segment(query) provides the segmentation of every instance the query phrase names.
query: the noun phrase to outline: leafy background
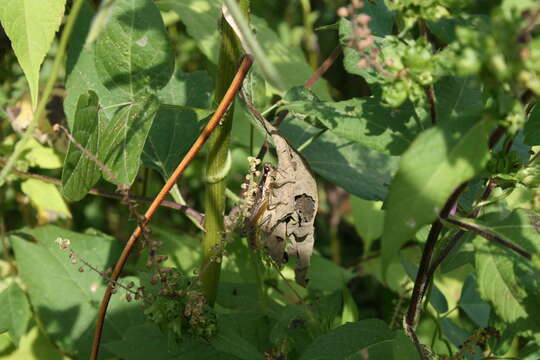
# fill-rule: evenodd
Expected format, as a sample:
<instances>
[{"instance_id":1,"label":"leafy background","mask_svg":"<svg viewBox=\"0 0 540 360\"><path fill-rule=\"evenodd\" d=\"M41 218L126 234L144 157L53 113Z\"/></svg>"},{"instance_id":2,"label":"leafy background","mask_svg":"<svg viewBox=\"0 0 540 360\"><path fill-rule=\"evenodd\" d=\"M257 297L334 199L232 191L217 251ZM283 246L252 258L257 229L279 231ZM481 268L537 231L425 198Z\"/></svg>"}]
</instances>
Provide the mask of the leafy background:
<instances>
[{"instance_id":1,"label":"leafy background","mask_svg":"<svg viewBox=\"0 0 540 360\"><path fill-rule=\"evenodd\" d=\"M250 25L266 57L258 59L244 86L258 109L273 119L281 111L288 111L280 130L294 147L299 149L318 178L320 201L315 247L307 289L296 285L290 264L281 271L263 267L239 231L225 234L227 255L223 258L217 300L213 309L205 308L205 324L190 326L182 315L188 300L158 295L159 286L150 285L153 274L145 251L133 253L120 281L136 288L144 285L153 302L141 305L120 289L109 304L100 357L118 359L415 359L420 357L414 345L403 331L402 318L410 305L413 283L422 271L420 259L430 245L430 232L440 220L444 228L435 247L435 257L442 253L447 245L458 239L440 265L428 290L416 333L429 352L447 359L505 358L536 359L540 356L540 297L538 187L540 174L535 155L540 144L540 110L535 105L540 90L540 43L536 26L540 10L534 1L367 1L351 14L350 4L339 0L251 1ZM216 106L213 89L221 76L219 2L205 0L151 0L65 1L5 0L0 8L0 166L8 168L10 155L18 151L14 172L0 172L0 359L77 359L89 356L97 311L107 281L97 273L113 265L136 223L130 210L117 198L109 198L119 184L131 184L130 194L154 197L196 138ZM174 209L162 208L151 222L151 240L161 243L160 254L168 255L162 264L196 284L201 260L201 232L193 220ZM249 169L247 156L255 155L266 137L241 101L235 103L227 187L236 195ZM205 151L195 159L168 199L203 211ZM311 87L302 86L337 45L343 49L331 68ZM456 188L466 184L450 218L438 218ZM369 34L358 39L359 18L337 16L347 8L350 15L369 14ZM51 131L56 123L66 127L92 158L67 138ZM261 61L267 61L281 78L281 85L269 78ZM59 249L57 239L70 239L70 251ZM491 147L490 142L501 128L502 139ZM366 48L355 40L373 40ZM71 31L67 45L61 35ZM234 196L229 196L228 209L234 205ZM373 66L360 65L369 58Z\"/></svg>"}]
</instances>

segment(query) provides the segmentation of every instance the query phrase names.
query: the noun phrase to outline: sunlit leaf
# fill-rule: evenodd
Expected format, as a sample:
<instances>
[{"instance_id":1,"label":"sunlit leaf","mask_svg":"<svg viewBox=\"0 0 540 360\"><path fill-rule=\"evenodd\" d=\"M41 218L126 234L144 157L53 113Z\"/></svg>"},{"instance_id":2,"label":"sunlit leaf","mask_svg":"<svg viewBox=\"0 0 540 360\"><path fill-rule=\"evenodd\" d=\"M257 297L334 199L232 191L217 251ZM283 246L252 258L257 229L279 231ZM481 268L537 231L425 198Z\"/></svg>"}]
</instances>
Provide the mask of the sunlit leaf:
<instances>
[{"instance_id":1,"label":"sunlit leaf","mask_svg":"<svg viewBox=\"0 0 540 360\"><path fill-rule=\"evenodd\" d=\"M37 0L3 0L0 9L0 21L6 33L10 39L14 51L27 79L32 97L32 103L35 110L37 104L39 85L39 73L41 65L46 55L49 50L55 34L59 27L64 13L64 9L66 0L51 0L47 1Z\"/></svg>"},{"instance_id":2,"label":"sunlit leaf","mask_svg":"<svg viewBox=\"0 0 540 360\"><path fill-rule=\"evenodd\" d=\"M32 315L28 301L25 294L16 282L12 282L9 286L0 293L0 332L8 331L14 343L18 346L20 338L25 334L28 324L28 322Z\"/></svg>"},{"instance_id":3,"label":"sunlit leaf","mask_svg":"<svg viewBox=\"0 0 540 360\"><path fill-rule=\"evenodd\" d=\"M391 259L419 228L434 221L450 196L459 185L473 177L482 170L489 157L488 144L489 135L496 125L494 122L480 121L471 126L469 120L448 122L425 131L419 136L401 158L399 169L392 182L386 203L387 207L382 244L383 269L387 266Z\"/></svg>"}]
</instances>

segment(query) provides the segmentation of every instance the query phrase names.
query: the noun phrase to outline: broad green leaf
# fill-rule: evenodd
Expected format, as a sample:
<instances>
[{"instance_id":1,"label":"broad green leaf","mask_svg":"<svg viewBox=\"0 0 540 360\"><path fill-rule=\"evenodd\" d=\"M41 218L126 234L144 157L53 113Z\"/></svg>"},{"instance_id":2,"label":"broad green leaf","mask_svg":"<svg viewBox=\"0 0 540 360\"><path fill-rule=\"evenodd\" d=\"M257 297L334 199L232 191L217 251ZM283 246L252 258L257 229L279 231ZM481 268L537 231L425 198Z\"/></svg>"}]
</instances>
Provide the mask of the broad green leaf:
<instances>
[{"instance_id":1,"label":"broad green leaf","mask_svg":"<svg viewBox=\"0 0 540 360\"><path fill-rule=\"evenodd\" d=\"M71 214L61 195L56 185L35 179L28 179L21 183L21 189L31 200L39 210L45 211L49 211L62 218L71 218Z\"/></svg>"},{"instance_id":2,"label":"broad green leaf","mask_svg":"<svg viewBox=\"0 0 540 360\"><path fill-rule=\"evenodd\" d=\"M467 119L472 122L477 121L480 117L484 107L483 100L480 88L475 83L473 79L466 79L455 77L444 77L435 84L434 88L436 100L437 119L440 123L457 119L463 120Z\"/></svg>"},{"instance_id":3,"label":"broad green leaf","mask_svg":"<svg viewBox=\"0 0 540 360\"><path fill-rule=\"evenodd\" d=\"M395 338L395 333L389 329L387 324L380 320L376 319L369 319L343 325L327 333L316 338L301 356L300 360L336 360L345 359L365 348L378 344L387 343Z\"/></svg>"},{"instance_id":4,"label":"broad green leaf","mask_svg":"<svg viewBox=\"0 0 540 360\"><path fill-rule=\"evenodd\" d=\"M458 303L461 309L468 315L471 320L479 326L484 328L488 326L491 308L480 296L476 288L476 279L473 275L469 275L464 283L460 299Z\"/></svg>"},{"instance_id":5,"label":"broad green leaf","mask_svg":"<svg viewBox=\"0 0 540 360\"><path fill-rule=\"evenodd\" d=\"M308 289L332 292L343 289L349 280L355 276L348 270L339 266L328 260L318 255L312 255L310 268L308 272L308 277L310 280L308 284Z\"/></svg>"},{"instance_id":6,"label":"broad green leaf","mask_svg":"<svg viewBox=\"0 0 540 360\"><path fill-rule=\"evenodd\" d=\"M528 316L522 304L522 300L526 295L524 291L519 285L514 269L512 259L505 255L508 250L489 245L482 239L475 239L476 254L476 273L478 285L478 290L482 298L491 302L497 315L507 322L515 322L519 319L523 319Z\"/></svg>"},{"instance_id":7,"label":"broad green leaf","mask_svg":"<svg viewBox=\"0 0 540 360\"><path fill-rule=\"evenodd\" d=\"M361 9L361 13L365 13L371 17L369 24L369 28L375 36L380 36L391 35L393 26L395 14L388 9L385 4L384 0L376 0L374 1L365 1L364 5Z\"/></svg>"},{"instance_id":8,"label":"broad green leaf","mask_svg":"<svg viewBox=\"0 0 540 360\"><path fill-rule=\"evenodd\" d=\"M210 340L211 345L217 350L243 360L265 360L263 353L257 347L261 341L260 336L263 335L265 339L268 326L265 322L264 315L259 313L232 313L221 315L218 320L219 328L218 332Z\"/></svg>"},{"instance_id":9,"label":"broad green leaf","mask_svg":"<svg viewBox=\"0 0 540 360\"><path fill-rule=\"evenodd\" d=\"M167 336L154 324L147 323L135 325L126 329L121 329L123 334L122 339L109 342L103 346L113 354L121 358L133 360L144 360L153 358L156 359L171 360L181 358L179 349L174 342L168 341Z\"/></svg>"},{"instance_id":10,"label":"broad green leaf","mask_svg":"<svg viewBox=\"0 0 540 360\"><path fill-rule=\"evenodd\" d=\"M364 247L364 254L368 254L372 243L382 235L384 222L384 212L382 209L383 202L379 201L370 201L359 198L353 195L350 200L351 202L351 210L356 230L362 239Z\"/></svg>"},{"instance_id":11,"label":"broad green leaf","mask_svg":"<svg viewBox=\"0 0 540 360\"><path fill-rule=\"evenodd\" d=\"M538 103L532 110L524 127L525 140L524 141L527 145L532 146L540 145L540 106Z\"/></svg>"},{"instance_id":12,"label":"broad green leaf","mask_svg":"<svg viewBox=\"0 0 540 360\"><path fill-rule=\"evenodd\" d=\"M66 72L66 97L64 101L64 109L70 129L73 129L75 121L75 113L80 96L86 94L90 90L94 91L100 100L100 104L107 119L110 119L118 109L118 106L114 106L128 101L121 90L115 89L108 90L102 83L97 73L95 62L95 43L84 48L84 45L89 28L93 18L93 12L89 4L85 2L82 7L74 27L68 47L67 53Z\"/></svg>"},{"instance_id":13,"label":"broad green leaf","mask_svg":"<svg viewBox=\"0 0 540 360\"><path fill-rule=\"evenodd\" d=\"M90 189L101 178L101 170L95 160L90 158L87 154L83 153L79 147L70 141L64 164L62 175L62 189L63 195L73 201L77 201L83 198ZM99 100L95 92L89 91L86 95L82 95L79 99L75 116L77 120L71 129L72 135L77 142L97 159L99 155L100 126L99 122Z\"/></svg>"},{"instance_id":14,"label":"broad green leaf","mask_svg":"<svg viewBox=\"0 0 540 360\"><path fill-rule=\"evenodd\" d=\"M186 26L187 31L197 42L201 50L213 63L217 64L217 52L219 48L217 35L219 31L220 3L201 0L160 0L155 3L163 10L172 11L177 13ZM279 37L267 24L264 20L251 14L251 25L262 48L267 55L269 60L280 74L286 74L283 79L287 88L303 84L311 75L313 71L308 64L301 49L296 47L292 48L285 46ZM321 79L313 85L314 92L322 99L330 99L326 81ZM254 70L260 72L256 65Z\"/></svg>"},{"instance_id":15,"label":"broad green leaf","mask_svg":"<svg viewBox=\"0 0 540 360\"><path fill-rule=\"evenodd\" d=\"M423 130L415 114L414 109L410 103L395 109L383 106L377 98L357 98L339 102L327 102L310 100L293 102L282 107L290 111L298 118L305 118L308 122L313 123L310 119L315 120L315 125L320 124L324 128L329 129L340 138L352 141L382 153L392 155L401 155L410 145L418 133Z\"/></svg>"},{"instance_id":16,"label":"broad green leaf","mask_svg":"<svg viewBox=\"0 0 540 360\"><path fill-rule=\"evenodd\" d=\"M312 339L309 333L309 330L307 324L309 320L310 316L306 307L294 304L290 304L285 307L280 309L276 315L277 317L273 323L269 338L272 344L277 344L290 343L294 344L294 349L297 351L307 346ZM293 354L288 355L293 356Z\"/></svg>"},{"instance_id":17,"label":"broad green leaf","mask_svg":"<svg viewBox=\"0 0 540 360\"><path fill-rule=\"evenodd\" d=\"M164 87L168 82L174 71L174 59L165 28L159 11L151 0L116 0L113 5L111 17L106 26L97 38L95 55L97 72L106 88L116 91L122 91L125 97L132 99L141 91L156 91Z\"/></svg>"},{"instance_id":18,"label":"broad green leaf","mask_svg":"<svg viewBox=\"0 0 540 360\"><path fill-rule=\"evenodd\" d=\"M54 241L59 237L70 240L70 246L77 255L96 268L102 270L108 268L120 252L119 243L111 238L77 233L53 226L48 226L25 231L19 236L14 236L10 238L14 250L20 276L28 290L31 304L42 322L45 330L56 344L65 352L77 358L88 358L90 350L98 308L105 286L103 279L97 274L86 267L78 259L76 264L72 264L68 251L62 251ZM128 303L120 296L112 296L104 331L104 343L120 339L123 335L124 329L134 324L145 322L140 307L134 303ZM34 238L35 242L26 241L22 236ZM107 351L103 351L103 357L111 356ZM85 270L83 273L78 270L82 265Z\"/></svg>"},{"instance_id":19,"label":"broad green leaf","mask_svg":"<svg viewBox=\"0 0 540 360\"><path fill-rule=\"evenodd\" d=\"M0 332L8 331L10 336L17 347L21 338L25 334L28 324L28 322L32 315L28 301L25 294L16 282L12 282L9 286L0 293Z\"/></svg>"},{"instance_id":20,"label":"broad green leaf","mask_svg":"<svg viewBox=\"0 0 540 360\"><path fill-rule=\"evenodd\" d=\"M320 175L329 181L344 188L354 195L367 200L384 200L387 194L390 181L397 168L398 158L377 152L355 143L341 139L330 132L325 132L300 152L306 159L313 171ZM279 129L294 147L298 147L319 134L320 130L302 121L288 117Z\"/></svg>"},{"instance_id":21,"label":"broad green leaf","mask_svg":"<svg viewBox=\"0 0 540 360\"><path fill-rule=\"evenodd\" d=\"M118 111L107 125L100 140L100 153L102 157L100 158L113 173L117 179L112 179L107 173L103 174L108 181L120 184L132 184L138 171L140 164L140 158L149 132L159 107L159 103L156 95L142 94L130 104L123 107Z\"/></svg>"},{"instance_id":22,"label":"broad green leaf","mask_svg":"<svg viewBox=\"0 0 540 360\"><path fill-rule=\"evenodd\" d=\"M64 12L65 0L51 0L47 1L37 0L3 0L0 9L0 21L6 33L10 39L14 51L27 79L31 93L33 109L35 109L37 105L39 86L39 75L40 67L52 43L54 36L60 25Z\"/></svg>"},{"instance_id":23,"label":"broad green leaf","mask_svg":"<svg viewBox=\"0 0 540 360\"><path fill-rule=\"evenodd\" d=\"M211 102L212 86L211 80L206 72L183 73L177 70L167 86L158 93L158 97L161 103L167 105L161 106L157 113L144 148L143 159L144 164L160 171L164 178L168 178L172 173L182 158L191 146L200 132L200 120L208 114Z\"/></svg>"},{"instance_id":24,"label":"broad green leaf","mask_svg":"<svg viewBox=\"0 0 540 360\"><path fill-rule=\"evenodd\" d=\"M418 351L410 339L401 331L395 331L395 338L389 341L374 344L366 349L370 359L379 360L399 360L403 359L418 360L420 359ZM357 354L354 356L347 358L347 360L364 360L361 354Z\"/></svg>"},{"instance_id":25,"label":"broad green leaf","mask_svg":"<svg viewBox=\"0 0 540 360\"><path fill-rule=\"evenodd\" d=\"M434 221L448 199L456 188L464 182L472 178L481 171L489 158L488 138L496 123L487 121L480 121L472 125L467 121L452 121L439 125L420 134L410 147L401 158L399 169L392 182L389 194L385 204L387 208L382 243L382 253L383 269L387 267L392 257L399 251L400 247L410 239L419 228Z\"/></svg>"}]
</instances>

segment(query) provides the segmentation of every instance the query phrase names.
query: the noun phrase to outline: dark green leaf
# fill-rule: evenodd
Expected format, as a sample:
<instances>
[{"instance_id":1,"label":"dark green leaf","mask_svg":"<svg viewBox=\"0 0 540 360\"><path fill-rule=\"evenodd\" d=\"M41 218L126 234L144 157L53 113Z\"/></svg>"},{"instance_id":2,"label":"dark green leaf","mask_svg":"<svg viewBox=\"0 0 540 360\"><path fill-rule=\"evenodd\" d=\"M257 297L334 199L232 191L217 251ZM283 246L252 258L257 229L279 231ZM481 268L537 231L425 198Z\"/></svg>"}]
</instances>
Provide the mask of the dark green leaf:
<instances>
[{"instance_id":1,"label":"dark green leaf","mask_svg":"<svg viewBox=\"0 0 540 360\"><path fill-rule=\"evenodd\" d=\"M162 105L157 113L144 148L143 159L144 164L160 171L165 179L170 176L182 158L191 146L198 135L200 126L199 120L208 115L210 106L212 85L211 80L206 72L196 72L187 74L177 71L167 86L158 93L158 97Z\"/></svg>"},{"instance_id":2,"label":"dark green leaf","mask_svg":"<svg viewBox=\"0 0 540 360\"><path fill-rule=\"evenodd\" d=\"M461 309L463 309L470 319L474 321L479 326L484 328L488 326L491 308L480 296L476 288L476 280L473 275L469 275L466 280L463 286L460 299L458 303Z\"/></svg>"},{"instance_id":3,"label":"dark green leaf","mask_svg":"<svg viewBox=\"0 0 540 360\"><path fill-rule=\"evenodd\" d=\"M18 286L16 282L13 282L0 293L0 332L8 331L13 342L18 346L20 338L25 334L28 326L28 322L32 315L28 301L25 294L22 289Z\"/></svg>"},{"instance_id":4,"label":"dark green leaf","mask_svg":"<svg viewBox=\"0 0 540 360\"><path fill-rule=\"evenodd\" d=\"M112 182L120 184L131 184L134 180L140 165L140 158L150 129L159 106L158 98L154 95L143 94L136 99L133 103L125 106L118 111L107 125L102 136L100 149L101 159L113 173L116 179L112 179L107 173L104 174L106 179Z\"/></svg>"},{"instance_id":5,"label":"dark green leaf","mask_svg":"<svg viewBox=\"0 0 540 360\"><path fill-rule=\"evenodd\" d=\"M524 127L525 140L524 141L527 145L532 146L540 145L540 105L537 104L532 110Z\"/></svg>"},{"instance_id":6,"label":"dark green leaf","mask_svg":"<svg viewBox=\"0 0 540 360\"><path fill-rule=\"evenodd\" d=\"M418 229L434 221L447 200L457 187L464 182L469 180L482 170L489 157L488 142L489 136L496 123L487 121L481 121L471 125L469 120L448 122L430 129L421 134L401 158L399 170L392 183L386 204L387 208L382 246L383 270L387 267L391 259Z\"/></svg>"},{"instance_id":7,"label":"dark green leaf","mask_svg":"<svg viewBox=\"0 0 540 360\"><path fill-rule=\"evenodd\" d=\"M313 100L296 101L281 107L290 111L298 118L315 119L317 124L321 124L325 128L329 129L341 139L353 141L379 152L391 155L400 155L408 148L416 136L422 129L410 103L395 109L382 106L379 100L374 98L356 99L337 102L325 102Z\"/></svg>"},{"instance_id":8,"label":"dark green leaf","mask_svg":"<svg viewBox=\"0 0 540 360\"><path fill-rule=\"evenodd\" d=\"M395 335L393 331L388 328L387 324L380 320L375 319L371 319L343 325L327 333L316 338L301 356L300 360L336 360L345 359L365 348L377 344L387 342L394 339Z\"/></svg>"},{"instance_id":9,"label":"dark green leaf","mask_svg":"<svg viewBox=\"0 0 540 360\"><path fill-rule=\"evenodd\" d=\"M118 257L120 249L117 242L105 237L80 234L53 226L47 226L31 230L26 230L22 235L31 237L38 242L30 242L18 236L12 236L11 239L20 275L27 287L32 306L43 323L44 329L63 351L77 358L85 358L89 356L98 308L105 287L103 280L99 275L85 267L85 272L78 272L82 264L78 259L76 265L72 264L68 251L62 251L54 241L59 237L69 239L74 252L97 269L105 269L111 265L109 260ZM104 343L120 339L125 328L144 321L140 307L134 303L128 303L120 296L112 296L104 331L107 335ZM102 356L111 355L105 351Z\"/></svg>"},{"instance_id":10,"label":"dark green leaf","mask_svg":"<svg viewBox=\"0 0 540 360\"><path fill-rule=\"evenodd\" d=\"M72 200L77 201L83 198L91 187L101 178L101 171L95 160L90 158L84 153L74 143L70 142L68 148L64 164L62 175L62 189L63 195ZM100 126L99 115L99 100L97 96L93 91L89 91L87 95L82 95L79 99L75 116L77 120L71 129L72 135L79 144L97 158L99 155Z\"/></svg>"},{"instance_id":11,"label":"dark green leaf","mask_svg":"<svg viewBox=\"0 0 540 360\"><path fill-rule=\"evenodd\" d=\"M462 122L465 118L472 122L477 121L480 117L484 108L482 96L480 89L475 83L473 79L466 79L454 77L444 77L434 85L436 100L436 109L439 122L443 122L458 119Z\"/></svg>"},{"instance_id":12,"label":"dark green leaf","mask_svg":"<svg viewBox=\"0 0 540 360\"><path fill-rule=\"evenodd\" d=\"M118 107L106 108L114 105L128 101L120 91L109 90L103 85L97 73L95 65L95 55L94 44L86 47L84 45L90 24L93 18L93 11L88 3L84 2L74 27L72 35L68 46L66 68L66 97L64 103L64 109L70 130L73 128L75 122L75 113L80 96L86 94L90 90L94 91L98 96L100 103L107 118L110 119Z\"/></svg>"},{"instance_id":13,"label":"dark green leaf","mask_svg":"<svg viewBox=\"0 0 540 360\"><path fill-rule=\"evenodd\" d=\"M389 184L397 166L398 158L390 156L374 151L355 143L341 139L330 132L325 132L302 151L302 155L306 158L309 164L314 171L331 182L344 188L351 193L366 200L383 200L386 196ZM279 129L296 148L318 134L320 130L299 120L289 118Z\"/></svg>"},{"instance_id":14,"label":"dark green leaf","mask_svg":"<svg viewBox=\"0 0 540 360\"><path fill-rule=\"evenodd\" d=\"M507 250L486 244L486 241L482 239L475 239L476 253L476 271L478 286L478 290L482 298L489 301L493 304L495 312L506 322L515 322L519 319L525 319L527 314L522 304L522 300L526 295L524 290L519 284L514 269L512 259L508 257Z\"/></svg>"},{"instance_id":15,"label":"dark green leaf","mask_svg":"<svg viewBox=\"0 0 540 360\"><path fill-rule=\"evenodd\" d=\"M174 70L174 59L167 35L160 12L151 0L116 0L113 5L111 17L106 26L99 35L96 42L96 66L100 77L106 87L115 91L122 91L125 97L132 99L139 92L143 91L159 90L167 84Z\"/></svg>"},{"instance_id":16,"label":"dark green leaf","mask_svg":"<svg viewBox=\"0 0 540 360\"><path fill-rule=\"evenodd\" d=\"M265 358L257 346L266 345L265 341L268 335L268 325L263 315L258 313L232 313L221 315L218 320L219 326L218 332L210 341L213 347L217 350L224 353L232 355L240 359L247 360L264 360Z\"/></svg>"},{"instance_id":17,"label":"dark green leaf","mask_svg":"<svg viewBox=\"0 0 540 360\"><path fill-rule=\"evenodd\" d=\"M308 274L310 281L308 285L308 289L315 289L323 291L333 292L339 290L341 290L354 275L349 271L318 255L312 255L310 268Z\"/></svg>"},{"instance_id":18,"label":"dark green leaf","mask_svg":"<svg viewBox=\"0 0 540 360\"><path fill-rule=\"evenodd\" d=\"M385 4L384 0L375 0L373 1L365 1L364 5L361 9L361 12L368 14L371 18L369 23L369 27L373 34L377 36L381 36L390 35L392 32L395 14L393 12L389 11Z\"/></svg>"}]
</instances>

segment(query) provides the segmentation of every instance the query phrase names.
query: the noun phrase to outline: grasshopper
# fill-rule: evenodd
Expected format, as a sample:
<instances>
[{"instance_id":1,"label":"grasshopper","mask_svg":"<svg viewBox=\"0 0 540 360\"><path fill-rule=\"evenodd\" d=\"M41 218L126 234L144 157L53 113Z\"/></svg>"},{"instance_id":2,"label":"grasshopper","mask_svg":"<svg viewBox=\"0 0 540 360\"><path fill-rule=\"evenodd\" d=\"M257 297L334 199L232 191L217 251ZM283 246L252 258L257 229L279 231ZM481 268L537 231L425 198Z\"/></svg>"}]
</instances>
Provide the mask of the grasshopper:
<instances>
[{"instance_id":1,"label":"grasshopper","mask_svg":"<svg viewBox=\"0 0 540 360\"><path fill-rule=\"evenodd\" d=\"M287 141L254 107L248 99L244 97L249 110L262 124L264 128L273 141L277 152L278 164L276 168L266 164L260 179L255 203L247 223L252 230L257 228L261 242L265 249L280 266L287 262L289 255L298 258L295 268L295 281L304 287L308 284L307 274L314 243L314 223L318 205L317 185L307 163L303 158Z\"/></svg>"}]
</instances>

